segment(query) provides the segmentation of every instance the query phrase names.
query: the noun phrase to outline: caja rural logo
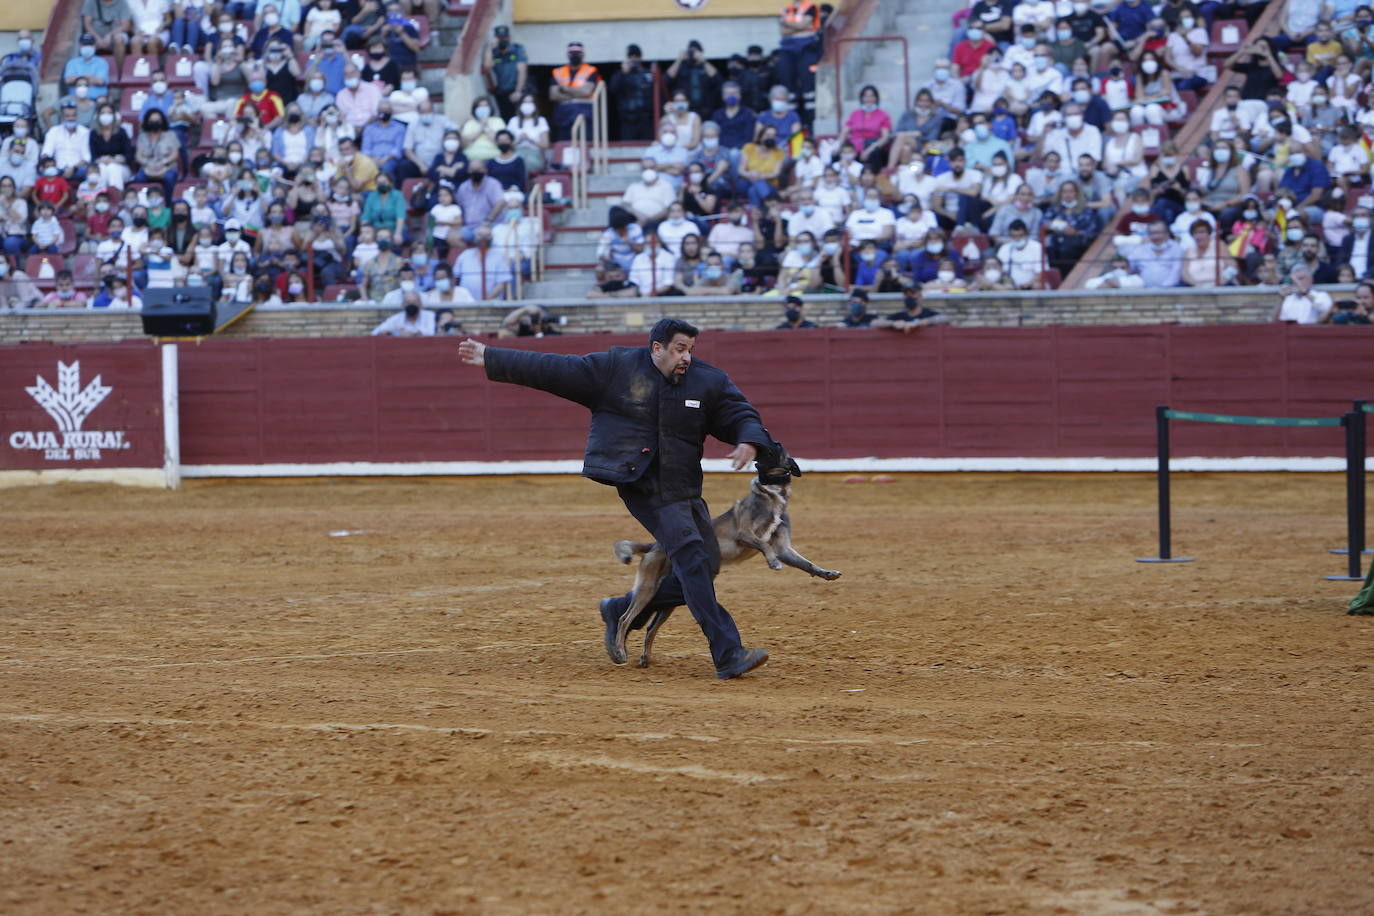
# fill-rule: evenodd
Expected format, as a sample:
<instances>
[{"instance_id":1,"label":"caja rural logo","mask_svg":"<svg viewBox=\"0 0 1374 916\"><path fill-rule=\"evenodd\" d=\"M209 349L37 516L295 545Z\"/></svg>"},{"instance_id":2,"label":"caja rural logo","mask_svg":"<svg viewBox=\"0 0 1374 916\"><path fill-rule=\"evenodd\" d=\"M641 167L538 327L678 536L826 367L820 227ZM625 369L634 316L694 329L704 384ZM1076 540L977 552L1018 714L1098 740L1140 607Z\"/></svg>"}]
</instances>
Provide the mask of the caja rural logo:
<instances>
[{"instance_id":1,"label":"caja rural logo","mask_svg":"<svg viewBox=\"0 0 1374 916\"><path fill-rule=\"evenodd\" d=\"M54 419L58 431L14 431L9 438L10 447L21 450L42 450L46 460L100 460L102 451L130 448L123 431L99 431L83 430L82 426L89 415L112 391L112 387L103 384L99 374L82 390L80 382L80 360L68 365L58 361L58 385L55 390L41 375L36 377L36 384L24 389Z\"/></svg>"}]
</instances>

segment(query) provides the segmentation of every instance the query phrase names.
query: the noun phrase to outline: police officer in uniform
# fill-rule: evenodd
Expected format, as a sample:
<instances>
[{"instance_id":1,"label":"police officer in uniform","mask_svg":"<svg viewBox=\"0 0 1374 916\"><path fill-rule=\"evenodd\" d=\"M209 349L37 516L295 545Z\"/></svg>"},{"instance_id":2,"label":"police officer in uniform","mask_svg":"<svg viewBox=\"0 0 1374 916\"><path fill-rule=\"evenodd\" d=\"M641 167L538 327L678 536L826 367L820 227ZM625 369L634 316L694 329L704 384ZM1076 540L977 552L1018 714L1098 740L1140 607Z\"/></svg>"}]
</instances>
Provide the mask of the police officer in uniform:
<instances>
[{"instance_id":1,"label":"police officer in uniform","mask_svg":"<svg viewBox=\"0 0 1374 916\"><path fill-rule=\"evenodd\" d=\"M744 648L732 617L716 601L713 579L721 563L711 515L701 495L703 445L708 434L736 446L730 456L736 469L777 447L754 409L723 371L692 358L698 330L683 320L666 318L653 326L648 347L616 347L608 352L577 356L491 347L469 339L459 345L460 359L471 365L484 366L488 379L540 389L588 407L592 416L582 475L615 487L625 506L668 552L673 574L665 578L637 625L659 609L687 604L709 642L718 679L733 679L767 662L766 650ZM600 611L606 630L605 645L614 662L622 663L615 640L618 617L630 606L632 595L602 599Z\"/></svg>"},{"instance_id":2,"label":"police officer in uniform","mask_svg":"<svg viewBox=\"0 0 1374 916\"><path fill-rule=\"evenodd\" d=\"M501 119L508 121L514 117L522 97L527 90L527 55L522 45L511 41L509 26L501 25L494 28L495 44L488 44L485 50L485 59L483 67L491 93L495 99Z\"/></svg>"},{"instance_id":3,"label":"police officer in uniform","mask_svg":"<svg viewBox=\"0 0 1374 916\"><path fill-rule=\"evenodd\" d=\"M580 115L586 118L589 139L592 125L592 106L590 99L600 78L596 68L586 63L584 59L584 47L581 41L571 41L567 47L568 64L555 68L553 72L554 83L550 86L549 97L556 105L553 122L556 141L565 141L571 139L571 128Z\"/></svg>"},{"instance_id":4,"label":"police officer in uniform","mask_svg":"<svg viewBox=\"0 0 1374 916\"><path fill-rule=\"evenodd\" d=\"M618 116L618 140L654 140L653 86L654 80L651 72L644 67L641 49L637 44L630 44L626 51L626 60L622 62L620 70L611 77L609 88Z\"/></svg>"}]
</instances>

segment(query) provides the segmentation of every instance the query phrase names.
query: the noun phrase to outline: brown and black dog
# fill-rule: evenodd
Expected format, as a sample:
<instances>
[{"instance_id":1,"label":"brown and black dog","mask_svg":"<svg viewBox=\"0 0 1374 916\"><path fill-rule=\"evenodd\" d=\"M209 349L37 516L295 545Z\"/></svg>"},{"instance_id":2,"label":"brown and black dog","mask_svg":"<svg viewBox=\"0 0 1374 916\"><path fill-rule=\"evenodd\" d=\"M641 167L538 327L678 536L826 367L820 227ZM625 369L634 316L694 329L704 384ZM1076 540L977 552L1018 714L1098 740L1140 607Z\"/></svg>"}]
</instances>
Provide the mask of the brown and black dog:
<instances>
[{"instance_id":1,"label":"brown and black dog","mask_svg":"<svg viewBox=\"0 0 1374 916\"><path fill-rule=\"evenodd\" d=\"M780 446L774 455L757 461L758 476L752 483L750 492L713 520L722 566L745 559L755 551L762 553L770 568L777 570L785 564L830 581L840 578L841 571L822 569L791 547L790 521L787 512L792 478L802 476L798 465ZM633 588L634 601L620 618L616 644L619 663L626 660L625 644L630 625L651 600L661 581L671 570L669 556L658 544L621 540L614 545L615 556L627 565L637 556L641 557ZM639 667L648 667L654 634L673 612L672 607L655 612L647 627Z\"/></svg>"}]
</instances>

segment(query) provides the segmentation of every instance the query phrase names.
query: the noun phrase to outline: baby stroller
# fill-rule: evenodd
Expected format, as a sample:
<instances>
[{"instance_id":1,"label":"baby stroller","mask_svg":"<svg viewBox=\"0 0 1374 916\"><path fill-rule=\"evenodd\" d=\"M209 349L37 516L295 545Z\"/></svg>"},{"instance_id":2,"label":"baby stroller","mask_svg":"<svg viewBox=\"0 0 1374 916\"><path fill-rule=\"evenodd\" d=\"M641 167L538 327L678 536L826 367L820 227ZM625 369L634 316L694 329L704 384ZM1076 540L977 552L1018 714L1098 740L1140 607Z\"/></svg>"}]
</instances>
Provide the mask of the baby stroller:
<instances>
[{"instance_id":1,"label":"baby stroller","mask_svg":"<svg viewBox=\"0 0 1374 916\"><path fill-rule=\"evenodd\" d=\"M8 61L0 65L0 132L9 133L15 120L21 118L33 119L36 90L37 76L32 65L26 62Z\"/></svg>"}]
</instances>

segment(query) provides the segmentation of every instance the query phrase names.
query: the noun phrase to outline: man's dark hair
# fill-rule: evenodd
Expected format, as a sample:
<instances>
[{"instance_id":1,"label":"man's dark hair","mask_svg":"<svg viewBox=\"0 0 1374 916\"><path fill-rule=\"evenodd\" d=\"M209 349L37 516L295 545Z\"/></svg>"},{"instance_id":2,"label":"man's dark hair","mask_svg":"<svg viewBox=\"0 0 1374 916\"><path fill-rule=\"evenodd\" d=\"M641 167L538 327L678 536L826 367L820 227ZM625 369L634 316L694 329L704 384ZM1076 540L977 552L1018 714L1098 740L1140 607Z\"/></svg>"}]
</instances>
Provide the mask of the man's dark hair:
<instances>
[{"instance_id":1,"label":"man's dark hair","mask_svg":"<svg viewBox=\"0 0 1374 916\"><path fill-rule=\"evenodd\" d=\"M1008 228L1011 231L1028 231L1028 227L1026 226L1025 222L1019 219L1015 219L1010 224Z\"/></svg>"},{"instance_id":2,"label":"man's dark hair","mask_svg":"<svg viewBox=\"0 0 1374 916\"><path fill-rule=\"evenodd\" d=\"M662 318L651 329L649 339L651 344L657 342L666 346L677 334L683 334L694 339L698 336L698 328L683 320L674 318Z\"/></svg>"}]
</instances>

